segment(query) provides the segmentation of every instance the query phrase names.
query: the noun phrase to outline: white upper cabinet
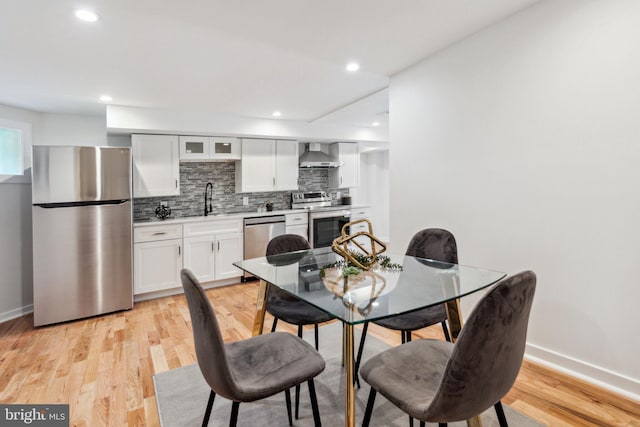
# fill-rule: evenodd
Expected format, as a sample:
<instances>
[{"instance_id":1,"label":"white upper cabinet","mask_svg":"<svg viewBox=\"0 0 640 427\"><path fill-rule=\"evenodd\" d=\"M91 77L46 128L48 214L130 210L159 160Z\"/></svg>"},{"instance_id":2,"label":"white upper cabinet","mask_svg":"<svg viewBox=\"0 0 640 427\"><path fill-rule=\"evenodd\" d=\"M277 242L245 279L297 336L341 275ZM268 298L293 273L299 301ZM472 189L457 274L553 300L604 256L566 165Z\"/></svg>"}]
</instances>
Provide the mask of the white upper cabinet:
<instances>
[{"instance_id":1,"label":"white upper cabinet","mask_svg":"<svg viewBox=\"0 0 640 427\"><path fill-rule=\"evenodd\" d=\"M180 156L180 160L197 160L208 159L210 152L210 137L200 136L179 136Z\"/></svg>"},{"instance_id":2,"label":"white upper cabinet","mask_svg":"<svg viewBox=\"0 0 640 427\"><path fill-rule=\"evenodd\" d=\"M236 192L258 192L273 191L275 186L275 156L276 140L251 139L242 139L242 161L236 165Z\"/></svg>"},{"instance_id":3,"label":"white upper cabinet","mask_svg":"<svg viewBox=\"0 0 640 427\"><path fill-rule=\"evenodd\" d=\"M276 171L275 190L281 191L286 190L298 190L298 169L299 155L299 143L296 141L290 141L278 140L276 143Z\"/></svg>"},{"instance_id":4,"label":"white upper cabinet","mask_svg":"<svg viewBox=\"0 0 640 427\"><path fill-rule=\"evenodd\" d=\"M242 159L236 168L236 192L242 193L247 192L261 192L291 190L298 190L298 141L255 139L242 139Z\"/></svg>"},{"instance_id":5,"label":"white upper cabinet","mask_svg":"<svg viewBox=\"0 0 640 427\"><path fill-rule=\"evenodd\" d=\"M179 150L178 137L174 135L150 135L132 134L133 184L133 197L175 196L180 194L179 181Z\"/></svg>"},{"instance_id":6,"label":"white upper cabinet","mask_svg":"<svg viewBox=\"0 0 640 427\"><path fill-rule=\"evenodd\" d=\"M360 167L360 160L358 147L358 143L335 143L330 145L330 153L331 157L341 162L341 166L329 170L329 186L332 188L350 188L359 186Z\"/></svg>"},{"instance_id":7,"label":"white upper cabinet","mask_svg":"<svg viewBox=\"0 0 640 427\"><path fill-rule=\"evenodd\" d=\"M241 142L238 138L228 137L192 136L179 136L180 150L180 159L186 161L237 160L241 159Z\"/></svg>"}]
</instances>

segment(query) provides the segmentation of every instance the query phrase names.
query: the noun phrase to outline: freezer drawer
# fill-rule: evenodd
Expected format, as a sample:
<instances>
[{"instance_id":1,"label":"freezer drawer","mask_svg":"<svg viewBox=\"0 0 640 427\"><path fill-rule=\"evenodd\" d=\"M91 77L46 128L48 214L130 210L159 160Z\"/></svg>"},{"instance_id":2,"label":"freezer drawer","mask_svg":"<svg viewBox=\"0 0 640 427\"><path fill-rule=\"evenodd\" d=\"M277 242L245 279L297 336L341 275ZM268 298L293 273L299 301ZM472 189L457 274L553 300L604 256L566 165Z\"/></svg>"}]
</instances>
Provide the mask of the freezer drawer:
<instances>
[{"instance_id":1,"label":"freezer drawer","mask_svg":"<svg viewBox=\"0 0 640 427\"><path fill-rule=\"evenodd\" d=\"M125 201L113 204L90 205L67 207L32 207L33 222L34 324L38 326L132 308L133 304L132 279L132 244L131 201Z\"/></svg>"}]
</instances>

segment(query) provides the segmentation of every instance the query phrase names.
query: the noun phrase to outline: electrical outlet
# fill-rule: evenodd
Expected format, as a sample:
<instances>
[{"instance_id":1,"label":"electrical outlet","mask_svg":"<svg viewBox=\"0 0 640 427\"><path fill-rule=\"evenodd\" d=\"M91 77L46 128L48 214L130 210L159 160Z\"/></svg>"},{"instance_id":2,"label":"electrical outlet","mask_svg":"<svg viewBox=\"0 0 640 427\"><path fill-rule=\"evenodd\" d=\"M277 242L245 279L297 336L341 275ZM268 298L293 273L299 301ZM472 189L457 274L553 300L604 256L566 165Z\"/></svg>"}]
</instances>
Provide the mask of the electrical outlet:
<instances>
[{"instance_id":1,"label":"electrical outlet","mask_svg":"<svg viewBox=\"0 0 640 427\"><path fill-rule=\"evenodd\" d=\"M169 204L165 201L161 201L160 204L160 206L166 206Z\"/></svg>"},{"instance_id":2,"label":"electrical outlet","mask_svg":"<svg viewBox=\"0 0 640 427\"><path fill-rule=\"evenodd\" d=\"M244 198L243 196L243 205L246 206L249 204L249 199L246 195Z\"/></svg>"}]
</instances>

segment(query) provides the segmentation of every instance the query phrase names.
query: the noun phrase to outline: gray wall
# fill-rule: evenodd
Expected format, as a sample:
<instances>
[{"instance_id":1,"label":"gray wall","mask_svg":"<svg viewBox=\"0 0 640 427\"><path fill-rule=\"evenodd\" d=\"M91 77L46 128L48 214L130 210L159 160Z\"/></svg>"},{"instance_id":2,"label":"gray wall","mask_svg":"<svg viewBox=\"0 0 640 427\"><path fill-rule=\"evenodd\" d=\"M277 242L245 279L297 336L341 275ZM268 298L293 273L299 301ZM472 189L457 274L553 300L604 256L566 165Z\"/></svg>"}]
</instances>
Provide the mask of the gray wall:
<instances>
[{"instance_id":1,"label":"gray wall","mask_svg":"<svg viewBox=\"0 0 640 427\"><path fill-rule=\"evenodd\" d=\"M33 299L31 197L31 183L5 183L0 184L0 322L31 311ZM32 145L103 145L107 144L105 121L104 117L48 114L8 106L0 105L0 118L30 123L32 127Z\"/></svg>"},{"instance_id":2,"label":"gray wall","mask_svg":"<svg viewBox=\"0 0 640 427\"><path fill-rule=\"evenodd\" d=\"M532 268L539 276L528 336L528 356L640 400L640 341L637 336L639 289L638 268L640 233L640 167L640 119L640 2L627 0L546 0L485 30L392 77L390 88L390 121L391 245L405 246L413 232L430 225L451 229L458 241L460 262L514 273Z\"/></svg>"}]
</instances>

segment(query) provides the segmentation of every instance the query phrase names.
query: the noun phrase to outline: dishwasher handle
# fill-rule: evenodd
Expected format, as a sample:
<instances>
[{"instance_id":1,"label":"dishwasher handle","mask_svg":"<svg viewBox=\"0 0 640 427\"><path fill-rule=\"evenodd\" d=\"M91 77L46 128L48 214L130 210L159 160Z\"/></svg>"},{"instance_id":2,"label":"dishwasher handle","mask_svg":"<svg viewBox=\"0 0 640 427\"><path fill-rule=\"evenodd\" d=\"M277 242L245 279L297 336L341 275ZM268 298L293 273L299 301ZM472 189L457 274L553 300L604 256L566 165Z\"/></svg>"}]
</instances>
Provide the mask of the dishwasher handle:
<instances>
[{"instance_id":1,"label":"dishwasher handle","mask_svg":"<svg viewBox=\"0 0 640 427\"><path fill-rule=\"evenodd\" d=\"M268 216L260 217L244 218L244 225L246 226L275 223L285 222L285 215L277 215L275 216Z\"/></svg>"}]
</instances>

